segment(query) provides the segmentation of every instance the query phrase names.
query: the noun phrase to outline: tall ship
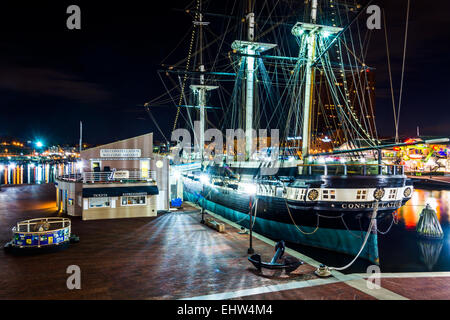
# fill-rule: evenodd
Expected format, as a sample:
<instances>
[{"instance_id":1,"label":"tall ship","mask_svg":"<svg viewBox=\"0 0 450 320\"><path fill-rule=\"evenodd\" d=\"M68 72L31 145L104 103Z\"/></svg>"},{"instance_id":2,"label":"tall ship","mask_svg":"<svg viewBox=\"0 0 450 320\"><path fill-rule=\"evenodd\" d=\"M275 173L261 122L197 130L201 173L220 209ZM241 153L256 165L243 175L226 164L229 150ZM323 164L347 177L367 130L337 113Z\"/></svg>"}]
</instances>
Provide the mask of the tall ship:
<instances>
[{"instance_id":1,"label":"tall ship","mask_svg":"<svg viewBox=\"0 0 450 320\"><path fill-rule=\"evenodd\" d=\"M173 101L177 111L174 129L184 126L194 132L194 152L185 152L192 144L180 139L177 151L179 168L186 168L182 175L184 200L196 203L204 208L240 225L270 238L359 256L374 263L379 263L377 235L387 229L394 219L394 213L412 197L413 187L400 165L388 165L383 162L381 150L386 147L379 140L375 123L374 69L366 65L367 49L372 31L367 28L365 19L367 6L358 5L355 1L310 0L258 1L228 1L227 12L208 12L210 2L196 0L184 11L193 17L192 29L188 34L189 56L177 65L164 65L164 72L178 87L179 96L167 88L167 95ZM211 129L224 134L227 144L211 138ZM152 108L165 103L161 98L147 105Z\"/></svg>"}]
</instances>

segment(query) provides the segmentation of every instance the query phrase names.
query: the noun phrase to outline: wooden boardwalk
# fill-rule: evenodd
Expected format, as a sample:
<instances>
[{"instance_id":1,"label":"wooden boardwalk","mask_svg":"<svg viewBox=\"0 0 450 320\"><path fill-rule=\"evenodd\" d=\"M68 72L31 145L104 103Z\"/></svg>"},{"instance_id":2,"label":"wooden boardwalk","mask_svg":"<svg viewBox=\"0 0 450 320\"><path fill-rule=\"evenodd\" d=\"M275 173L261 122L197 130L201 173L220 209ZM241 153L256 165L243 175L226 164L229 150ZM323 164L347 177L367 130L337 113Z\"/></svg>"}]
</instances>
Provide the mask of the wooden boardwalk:
<instances>
[{"instance_id":1,"label":"wooden boardwalk","mask_svg":"<svg viewBox=\"0 0 450 320\"><path fill-rule=\"evenodd\" d=\"M290 275L274 272L259 274L247 260L248 235L237 234L239 230L227 224L225 233L219 233L199 223L201 216L197 213L171 212L152 218L146 218L94 221L82 221L78 218L72 218L73 232L80 237L80 242L61 252L41 255L16 257L0 251L0 299L284 299L346 299L411 299L426 298L449 299L450 279L446 273L431 278L423 277L416 281L413 276L382 279L382 290L369 290L365 285L364 275L354 276L337 275L327 279L319 279L313 274L316 262L309 260ZM55 216L55 188L50 185L5 188L0 193L0 240L2 245L10 240L10 229L17 221L36 217ZM66 284L67 277L66 270L69 265L78 265L81 270L81 290L68 290ZM264 260L269 260L273 254L273 247L264 237L254 238L254 249L262 255ZM294 256L295 252L287 251Z\"/></svg>"}]
</instances>

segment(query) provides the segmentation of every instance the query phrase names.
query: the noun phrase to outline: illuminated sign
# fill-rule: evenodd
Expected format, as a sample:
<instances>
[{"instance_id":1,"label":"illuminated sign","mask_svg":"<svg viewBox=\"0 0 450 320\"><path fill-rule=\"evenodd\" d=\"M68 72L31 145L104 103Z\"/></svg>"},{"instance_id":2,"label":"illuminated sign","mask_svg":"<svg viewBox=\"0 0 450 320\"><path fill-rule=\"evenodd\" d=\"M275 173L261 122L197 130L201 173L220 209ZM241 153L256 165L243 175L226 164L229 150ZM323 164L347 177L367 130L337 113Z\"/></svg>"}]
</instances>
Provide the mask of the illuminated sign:
<instances>
[{"instance_id":1,"label":"illuminated sign","mask_svg":"<svg viewBox=\"0 0 450 320\"><path fill-rule=\"evenodd\" d=\"M105 158L137 158L141 157L141 149L101 149L100 152L100 157Z\"/></svg>"},{"instance_id":2,"label":"illuminated sign","mask_svg":"<svg viewBox=\"0 0 450 320\"><path fill-rule=\"evenodd\" d=\"M137 193L123 193L123 196L145 196L148 194L145 192L141 192Z\"/></svg>"},{"instance_id":3,"label":"illuminated sign","mask_svg":"<svg viewBox=\"0 0 450 320\"><path fill-rule=\"evenodd\" d=\"M115 180L128 179L129 177L129 171L125 171L125 170L123 171L115 171L114 174L114 178Z\"/></svg>"}]
</instances>

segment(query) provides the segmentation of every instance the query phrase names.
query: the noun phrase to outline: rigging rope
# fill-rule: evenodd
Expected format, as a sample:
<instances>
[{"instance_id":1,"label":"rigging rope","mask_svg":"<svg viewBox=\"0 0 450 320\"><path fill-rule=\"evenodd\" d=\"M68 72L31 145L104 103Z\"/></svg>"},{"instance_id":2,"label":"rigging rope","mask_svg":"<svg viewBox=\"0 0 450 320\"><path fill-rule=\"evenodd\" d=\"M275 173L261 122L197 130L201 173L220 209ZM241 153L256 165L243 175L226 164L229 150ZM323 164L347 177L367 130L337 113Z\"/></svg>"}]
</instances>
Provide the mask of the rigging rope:
<instances>
[{"instance_id":1,"label":"rigging rope","mask_svg":"<svg viewBox=\"0 0 450 320\"><path fill-rule=\"evenodd\" d=\"M385 35L385 37L387 54L388 66L389 77L391 90L392 103L394 116L394 123L396 129L398 127L397 120L396 106L395 101L393 85L392 72L389 46L387 30L386 16L383 10L384 23Z\"/></svg>"},{"instance_id":2,"label":"rigging rope","mask_svg":"<svg viewBox=\"0 0 450 320\"><path fill-rule=\"evenodd\" d=\"M162 130L158 124L156 120L152 114L150 110L148 105L145 105L146 110L148 114L161 134L164 138L167 143L169 143L168 139L167 139Z\"/></svg>"},{"instance_id":3,"label":"rigging rope","mask_svg":"<svg viewBox=\"0 0 450 320\"><path fill-rule=\"evenodd\" d=\"M173 126L173 130L171 131L175 131L180 113L181 111L181 106L184 96L185 88L187 80L188 75L187 72L189 69L190 64L191 60L192 50L196 32L196 24L194 24L194 27L192 31L191 39L189 47L187 62L185 70L186 71L184 75L183 82L181 89L181 94L178 105L175 120ZM195 16L195 20L197 21L199 15L200 3L201 0L197 0L197 6Z\"/></svg>"},{"instance_id":4,"label":"rigging rope","mask_svg":"<svg viewBox=\"0 0 450 320\"><path fill-rule=\"evenodd\" d=\"M398 136L400 117L402 103L403 95L404 78L406 59L407 44L408 36L409 23L410 7L410 0L408 0L407 12L405 36L404 46L403 57L402 73L401 80L399 103L397 115L396 139L396 142L398 142Z\"/></svg>"}]
</instances>

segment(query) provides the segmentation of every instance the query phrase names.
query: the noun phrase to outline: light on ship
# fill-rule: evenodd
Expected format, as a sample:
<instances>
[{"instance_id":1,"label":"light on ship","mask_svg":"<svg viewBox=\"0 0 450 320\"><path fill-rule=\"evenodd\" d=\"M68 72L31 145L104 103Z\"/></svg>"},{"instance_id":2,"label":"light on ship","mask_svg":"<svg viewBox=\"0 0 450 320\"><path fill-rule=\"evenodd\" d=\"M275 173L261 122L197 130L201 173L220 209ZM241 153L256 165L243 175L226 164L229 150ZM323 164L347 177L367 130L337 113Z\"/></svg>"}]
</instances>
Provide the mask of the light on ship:
<instances>
[{"instance_id":1,"label":"light on ship","mask_svg":"<svg viewBox=\"0 0 450 320\"><path fill-rule=\"evenodd\" d=\"M243 186L243 190L249 195L255 195L257 192L257 186L254 184L246 184Z\"/></svg>"},{"instance_id":2,"label":"light on ship","mask_svg":"<svg viewBox=\"0 0 450 320\"><path fill-rule=\"evenodd\" d=\"M203 184L209 184L209 176L205 174L202 174L200 177L200 182Z\"/></svg>"}]
</instances>

